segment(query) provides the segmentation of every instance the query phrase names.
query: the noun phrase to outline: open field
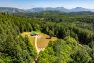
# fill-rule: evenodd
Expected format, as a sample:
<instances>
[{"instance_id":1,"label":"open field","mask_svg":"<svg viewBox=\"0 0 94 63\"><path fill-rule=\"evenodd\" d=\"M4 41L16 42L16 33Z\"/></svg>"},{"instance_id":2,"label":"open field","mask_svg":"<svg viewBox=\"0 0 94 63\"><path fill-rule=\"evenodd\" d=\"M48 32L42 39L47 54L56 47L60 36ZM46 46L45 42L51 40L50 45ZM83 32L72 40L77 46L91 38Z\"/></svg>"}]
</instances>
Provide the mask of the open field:
<instances>
[{"instance_id":1,"label":"open field","mask_svg":"<svg viewBox=\"0 0 94 63\"><path fill-rule=\"evenodd\" d=\"M38 49L42 49L47 47L50 40L51 41L57 40L57 38L55 37L51 37L53 38L49 39L50 36L46 34L39 32L35 32L38 33L37 44ZM21 34L23 37L28 36L28 38L31 44L35 46L35 36L31 36L31 32L24 32Z\"/></svg>"},{"instance_id":2,"label":"open field","mask_svg":"<svg viewBox=\"0 0 94 63\"><path fill-rule=\"evenodd\" d=\"M50 36L46 34L42 33L39 33L40 38L38 38L38 43L37 41L38 48L46 48L48 45L49 41L53 41L57 39L56 37L51 37L53 38L49 39Z\"/></svg>"}]
</instances>

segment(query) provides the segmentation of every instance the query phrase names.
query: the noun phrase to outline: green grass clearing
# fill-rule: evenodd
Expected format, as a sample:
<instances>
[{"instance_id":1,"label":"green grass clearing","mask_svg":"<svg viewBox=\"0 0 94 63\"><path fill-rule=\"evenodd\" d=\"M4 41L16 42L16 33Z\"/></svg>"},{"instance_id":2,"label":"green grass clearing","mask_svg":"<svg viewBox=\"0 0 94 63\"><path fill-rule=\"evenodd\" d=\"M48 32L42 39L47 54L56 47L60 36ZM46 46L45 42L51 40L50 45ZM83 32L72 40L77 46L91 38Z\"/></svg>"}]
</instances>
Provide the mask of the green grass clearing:
<instances>
[{"instance_id":1,"label":"green grass clearing","mask_svg":"<svg viewBox=\"0 0 94 63\"><path fill-rule=\"evenodd\" d=\"M55 37L51 37L53 38L49 39L50 36L39 31L32 31L37 33L39 37L37 43L37 47L40 48L46 48L48 45L49 41L54 41L58 39ZM31 32L24 32L20 34L24 37L27 36L28 36L28 37L30 44L33 44L31 45L35 46L35 42L34 44L35 40L35 37L33 36L31 36Z\"/></svg>"}]
</instances>

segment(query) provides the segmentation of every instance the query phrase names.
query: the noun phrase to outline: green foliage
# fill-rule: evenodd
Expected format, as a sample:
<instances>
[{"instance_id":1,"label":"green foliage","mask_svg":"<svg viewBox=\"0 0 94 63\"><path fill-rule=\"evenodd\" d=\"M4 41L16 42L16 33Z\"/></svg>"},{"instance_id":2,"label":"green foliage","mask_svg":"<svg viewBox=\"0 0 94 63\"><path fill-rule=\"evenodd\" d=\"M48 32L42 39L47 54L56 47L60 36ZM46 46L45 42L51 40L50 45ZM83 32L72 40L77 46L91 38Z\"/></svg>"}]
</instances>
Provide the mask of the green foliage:
<instances>
[{"instance_id":1,"label":"green foliage","mask_svg":"<svg viewBox=\"0 0 94 63\"><path fill-rule=\"evenodd\" d=\"M78 63L76 62L81 63L89 63L91 60L92 59L88 52L84 49L84 47L77 43L77 42L74 38L70 37L67 37L63 40L58 40L54 42L49 43L49 45L44 52L41 52L39 58L39 63L45 62L48 63L58 63L56 62L61 63ZM54 60L53 58L54 56Z\"/></svg>"},{"instance_id":2,"label":"green foliage","mask_svg":"<svg viewBox=\"0 0 94 63\"><path fill-rule=\"evenodd\" d=\"M78 63L76 62L83 63L93 63L94 61L94 20L93 15L75 15L70 13L69 15L67 14L58 13L50 12L46 12L41 13L32 13L34 14L28 17L24 16L14 16L3 13L0 13L0 62L3 63L30 63L34 61L34 58L35 60L37 56L35 48L32 45L28 44L28 40L26 36L26 38L22 38L20 35L21 32L41 31L42 32L50 35L50 37L55 36L62 40L53 41L55 42L50 42L48 46L44 51L39 54L38 61L40 63ZM87 46L84 46L85 45Z\"/></svg>"},{"instance_id":3,"label":"green foliage","mask_svg":"<svg viewBox=\"0 0 94 63\"><path fill-rule=\"evenodd\" d=\"M0 63L29 63L33 62L36 56L36 52L33 46L28 44L28 40L26 38L22 38L22 37L18 35L20 35L19 31L20 32L18 25L17 27L16 24L13 22L15 20L15 16L13 21L12 17L12 16L3 15L2 17L0 14L0 19L1 17L0 22Z\"/></svg>"},{"instance_id":4,"label":"green foliage","mask_svg":"<svg viewBox=\"0 0 94 63\"><path fill-rule=\"evenodd\" d=\"M51 39L53 35L54 37L54 32L50 30L49 33Z\"/></svg>"},{"instance_id":5,"label":"green foliage","mask_svg":"<svg viewBox=\"0 0 94 63\"><path fill-rule=\"evenodd\" d=\"M90 63L92 59L93 58L89 55L88 50L85 50L85 48L80 46L79 45L77 49L79 50L77 50L71 55L72 61L69 62L71 63Z\"/></svg>"}]
</instances>

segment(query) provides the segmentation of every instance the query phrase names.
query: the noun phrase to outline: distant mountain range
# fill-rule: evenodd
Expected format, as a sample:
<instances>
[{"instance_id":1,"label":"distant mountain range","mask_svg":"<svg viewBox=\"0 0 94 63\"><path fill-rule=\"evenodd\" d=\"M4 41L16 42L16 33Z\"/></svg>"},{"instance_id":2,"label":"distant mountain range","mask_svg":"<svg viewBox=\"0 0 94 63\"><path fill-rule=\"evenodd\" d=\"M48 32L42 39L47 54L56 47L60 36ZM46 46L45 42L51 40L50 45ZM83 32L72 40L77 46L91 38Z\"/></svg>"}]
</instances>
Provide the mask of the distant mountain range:
<instances>
[{"instance_id":1,"label":"distant mountain range","mask_svg":"<svg viewBox=\"0 0 94 63\"><path fill-rule=\"evenodd\" d=\"M37 7L39 8L26 9L25 10L23 9L14 8L10 7L0 7L0 12L8 12L12 13L25 12L36 12L49 11L55 11L68 12L76 12L87 11L94 12L94 9L90 9L79 7L74 8L70 9L67 9L63 7L58 7L54 8L50 7L44 8L39 7L41 8Z\"/></svg>"},{"instance_id":2,"label":"distant mountain range","mask_svg":"<svg viewBox=\"0 0 94 63\"><path fill-rule=\"evenodd\" d=\"M57 11L70 12L78 12L85 11L89 11L94 12L94 9L88 9L80 7L73 8L71 9L67 9L63 7L58 7L54 8L48 7L46 8L36 8L28 9L28 11L33 12L34 12L47 11Z\"/></svg>"},{"instance_id":3,"label":"distant mountain range","mask_svg":"<svg viewBox=\"0 0 94 63\"><path fill-rule=\"evenodd\" d=\"M15 13L21 12L25 12L25 10L16 8L8 7L0 7L0 12L4 12Z\"/></svg>"}]
</instances>

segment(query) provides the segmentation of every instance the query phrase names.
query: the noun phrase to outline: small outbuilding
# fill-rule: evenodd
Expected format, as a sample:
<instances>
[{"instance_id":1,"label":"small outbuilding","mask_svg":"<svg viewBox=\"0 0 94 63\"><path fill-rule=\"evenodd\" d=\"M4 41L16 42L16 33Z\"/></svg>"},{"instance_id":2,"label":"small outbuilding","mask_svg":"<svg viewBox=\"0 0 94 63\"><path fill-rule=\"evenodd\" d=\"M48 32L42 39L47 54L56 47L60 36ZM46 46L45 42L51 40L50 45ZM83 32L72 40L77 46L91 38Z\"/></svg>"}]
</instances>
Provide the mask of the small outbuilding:
<instances>
[{"instance_id":1,"label":"small outbuilding","mask_svg":"<svg viewBox=\"0 0 94 63\"><path fill-rule=\"evenodd\" d=\"M31 36L35 36L39 34L33 31L31 32Z\"/></svg>"}]
</instances>

